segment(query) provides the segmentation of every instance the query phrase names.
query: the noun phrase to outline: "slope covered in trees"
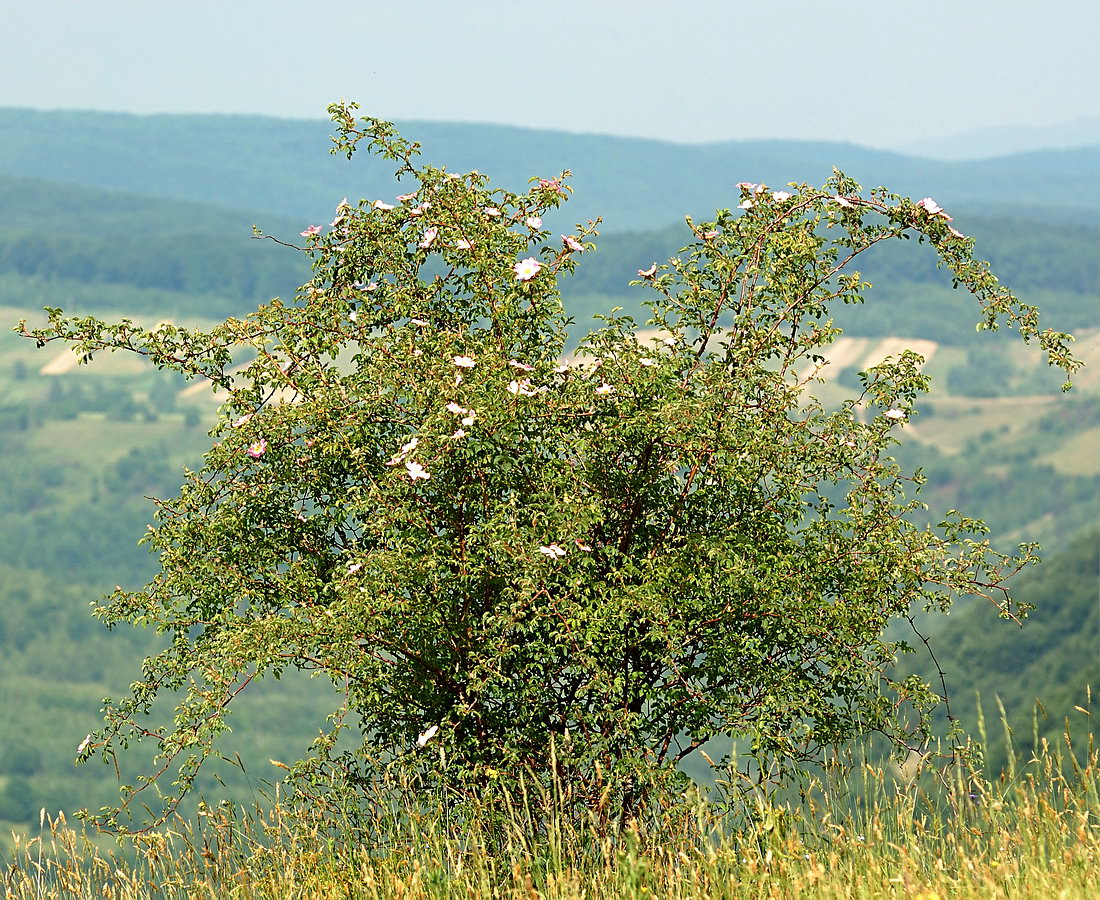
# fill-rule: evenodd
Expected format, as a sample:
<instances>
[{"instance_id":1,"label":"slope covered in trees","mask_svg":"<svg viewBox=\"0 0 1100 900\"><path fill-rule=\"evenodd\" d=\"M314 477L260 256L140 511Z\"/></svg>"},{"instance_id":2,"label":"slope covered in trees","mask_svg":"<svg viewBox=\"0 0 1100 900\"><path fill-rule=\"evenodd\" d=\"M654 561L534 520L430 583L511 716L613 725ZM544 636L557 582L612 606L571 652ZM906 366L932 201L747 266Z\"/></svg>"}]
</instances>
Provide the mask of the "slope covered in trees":
<instances>
[{"instance_id":1,"label":"slope covered in trees","mask_svg":"<svg viewBox=\"0 0 1100 900\"><path fill-rule=\"evenodd\" d=\"M576 196L558 227L602 215L610 231L648 229L680 221L684 214L709 215L718 204L736 205L735 181L749 180L781 186L790 181L821 182L835 165L870 188L883 183L914 197L931 195L953 212L972 211L1095 224L1100 207L1100 156L1095 149L1042 152L975 162L946 163L845 144L786 141L742 141L696 145L488 125L406 122L400 126L423 143L427 157L446 161L452 170L481 169L510 190L522 189L533 172L548 176L567 168L573 170ZM387 168L367 163L351 171L336 159L317 159L332 130L327 122L236 116L144 116L95 112L46 112L0 108L0 172L273 213L293 218L321 220L342 196L388 197L396 192Z\"/></svg>"},{"instance_id":2,"label":"slope covered in trees","mask_svg":"<svg viewBox=\"0 0 1100 900\"><path fill-rule=\"evenodd\" d=\"M299 255L268 240L253 240L252 223L281 240L301 243L302 225L273 215L233 212L216 206L151 198L130 193L78 187L35 179L0 176L0 305L30 308L61 304L76 309L113 309L140 316L199 315L217 316L245 312L273 296L288 296L310 276L308 266ZM1004 280L1029 301L1041 305L1048 323L1064 331L1100 325L1096 296L1099 288L1095 230L1081 225L1043 223L1022 219L961 216L956 218ZM916 335L950 343L973 343L976 335L965 319L965 307L929 248L884 246L867 255L860 271L874 287L865 306L836 310L837 322L853 335ZM608 232L597 237L597 249L562 286L568 311L577 321L576 333L586 332L594 316L617 304L644 323L643 294L627 284L639 269L674 255L693 238L683 223L652 231Z\"/></svg>"},{"instance_id":3,"label":"slope covered in trees","mask_svg":"<svg viewBox=\"0 0 1100 900\"><path fill-rule=\"evenodd\" d=\"M1041 568L1027 573L1016 590L1021 601L1035 605L1022 627L1008 621L990 628L987 609L979 602L955 613L949 632L932 641L945 674L954 712L969 734L978 735L980 719L985 721L987 766L993 774L1009 771L1011 752L1026 760L1046 742L1053 752L1066 752L1065 734L1068 729L1077 759L1084 760L1090 734L1098 736L1096 720L1100 687L1100 605L1096 594L1100 575L1100 536L1093 528L1079 534L1064 552L1049 557ZM927 656L917 651L918 670L935 684L939 676Z\"/></svg>"}]
</instances>

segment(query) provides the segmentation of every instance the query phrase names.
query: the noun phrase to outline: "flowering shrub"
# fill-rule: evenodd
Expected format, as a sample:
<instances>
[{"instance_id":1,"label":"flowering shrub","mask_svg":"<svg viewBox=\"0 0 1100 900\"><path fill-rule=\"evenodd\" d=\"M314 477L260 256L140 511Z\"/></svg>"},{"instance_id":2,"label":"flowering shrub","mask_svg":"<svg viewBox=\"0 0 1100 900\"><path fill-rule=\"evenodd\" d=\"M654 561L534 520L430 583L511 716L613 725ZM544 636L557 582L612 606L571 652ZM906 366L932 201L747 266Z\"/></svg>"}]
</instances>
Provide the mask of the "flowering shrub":
<instances>
[{"instance_id":1,"label":"flowering shrub","mask_svg":"<svg viewBox=\"0 0 1100 900\"><path fill-rule=\"evenodd\" d=\"M633 320L612 314L566 359L566 318L556 282L593 249L594 222L547 244L542 220L567 198L567 175L534 181L525 194L490 189L486 177L413 164L417 149L383 121L354 118L353 107L333 106L337 149L351 156L360 145L391 160L415 188L399 198L340 204L333 224L302 231L316 274L292 302L274 301L206 332L67 318L57 309L31 339L71 341L86 358L101 350L130 350L227 391L214 445L146 538L163 569L143 591L117 591L97 613L106 623L152 623L173 638L166 651L146 661L130 697L107 704L104 728L81 746L81 759L139 740L153 743L153 772L178 769L178 791L186 792L236 698L252 681L293 668L324 674L340 691L331 732L293 770L305 797L325 786L354 798L395 771L407 790L436 792L458 806L534 778L574 808L614 821L680 784L676 764L718 735L745 739L764 770L780 775L818 760L824 750L877 731L902 748L920 746L934 695L919 681L890 679L897 646L882 637L888 624L918 606L945 611L957 594L985 595L1007 616L1017 614L1004 579L1034 560L1034 544L1004 556L988 547L980 521L956 515L932 528L913 525L919 479L905 477L886 454L928 383L918 356L907 352L868 371L861 395L828 410L812 396L823 351L839 332L829 321L831 304L857 302L864 286L849 264L877 242L914 235L932 243L955 281L975 293L985 328L1009 323L1072 374L1066 335L1038 330L1037 313L1001 287L930 197L917 204L879 190L868 196L838 172L821 188L740 183L735 207L691 228L698 239L669 262L637 272L661 339L642 343ZM177 707L171 728L148 731L142 715L169 693ZM123 808L155 780L154 776L124 790ZM334 749L341 730L357 734L350 753ZM123 827L117 810L103 812L100 824Z\"/></svg>"}]
</instances>

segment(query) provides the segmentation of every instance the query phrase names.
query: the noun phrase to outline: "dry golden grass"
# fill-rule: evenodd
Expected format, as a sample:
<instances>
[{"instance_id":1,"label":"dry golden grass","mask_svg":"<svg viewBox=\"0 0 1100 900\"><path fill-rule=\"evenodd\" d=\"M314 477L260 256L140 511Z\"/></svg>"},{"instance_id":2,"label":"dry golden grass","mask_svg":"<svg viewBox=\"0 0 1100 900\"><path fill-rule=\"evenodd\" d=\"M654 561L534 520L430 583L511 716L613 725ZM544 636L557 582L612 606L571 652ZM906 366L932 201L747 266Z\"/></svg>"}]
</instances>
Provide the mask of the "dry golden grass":
<instances>
[{"instance_id":1,"label":"dry golden grass","mask_svg":"<svg viewBox=\"0 0 1100 900\"><path fill-rule=\"evenodd\" d=\"M1010 777L993 784L958 781L934 792L897 786L887 770L864 765L856 809L847 800L850 792L816 781L799 807L762 804L735 829L699 798L667 811L658 825L631 826L613 837L600 837L584 827L556 826L536 835L523 828L523 812L509 809L505 836L489 853L478 823L458 830L438 815L395 814L368 841L351 841L319 823L291 817L280 807L257 818L241 818L224 809L206 808L197 826L181 825L146 836L123 855L113 855L60 820L43 820L41 835L19 843L5 875L6 897L22 898L362 898L366 900L497 897L554 900L608 900L624 898L925 898L1093 898L1100 880L1100 789L1096 748L1091 748L1084 766L1051 747L1018 764Z\"/></svg>"}]
</instances>

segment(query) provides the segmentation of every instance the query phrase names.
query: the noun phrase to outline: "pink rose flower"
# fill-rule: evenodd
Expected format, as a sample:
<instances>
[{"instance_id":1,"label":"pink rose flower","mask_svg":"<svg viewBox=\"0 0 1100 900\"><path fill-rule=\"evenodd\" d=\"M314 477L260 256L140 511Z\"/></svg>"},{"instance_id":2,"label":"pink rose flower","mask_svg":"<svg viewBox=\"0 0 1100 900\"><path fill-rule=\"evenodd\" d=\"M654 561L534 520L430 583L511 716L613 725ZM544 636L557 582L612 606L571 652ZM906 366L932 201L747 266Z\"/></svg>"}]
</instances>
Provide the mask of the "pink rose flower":
<instances>
[{"instance_id":1,"label":"pink rose flower","mask_svg":"<svg viewBox=\"0 0 1100 900\"><path fill-rule=\"evenodd\" d=\"M655 261L648 269L643 270L639 269L637 273L640 277L648 279L655 276L657 269L657 265Z\"/></svg>"},{"instance_id":2,"label":"pink rose flower","mask_svg":"<svg viewBox=\"0 0 1100 900\"><path fill-rule=\"evenodd\" d=\"M438 230L439 229L432 227L425 230L421 241L419 242L418 247L422 249L426 249L429 248L436 238L438 234Z\"/></svg>"},{"instance_id":3,"label":"pink rose flower","mask_svg":"<svg viewBox=\"0 0 1100 900\"><path fill-rule=\"evenodd\" d=\"M320 225L311 225L299 234L303 237L308 237L318 235L322 229Z\"/></svg>"},{"instance_id":4,"label":"pink rose flower","mask_svg":"<svg viewBox=\"0 0 1100 900\"><path fill-rule=\"evenodd\" d=\"M571 235L561 235L563 245L569 250L575 252L583 252L583 246L577 238Z\"/></svg>"},{"instance_id":5,"label":"pink rose flower","mask_svg":"<svg viewBox=\"0 0 1100 900\"><path fill-rule=\"evenodd\" d=\"M268 441L261 439L249 445L246 452L248 456L254 459L257 459L261 457L266 453L268 446Z\"/></svg>"},{"instance_id":6,"label":"pink rose flower","mask_svg":"<svg viewBox=\"0 0 1100 900\"><path fill-rule=\"evenodd\" d=\"M953 221L953 217L949 216L931 197L926 197L916 203L918 207L923 208L930 217L939 217L949 222Z\"/></svg>"},{"instance_id":7,"label":"pink rose flower","mask_svg":"<svg viewBox=\"0 0 1100 900\"><path fill-rule=\"evenodd\" d=\"M529 378L520 380L513 380L507 385L507 390L514 395L534 396L539 392L531 386Z\"/></svg>"},{"instance_id":8,"label":"pink rose flower","mask_svg":"<svg viewBox=\"0 0 1100 900\"><path fill-rule=\"evenodd\" d=\"M515 274L516 280L526 282L531 280L537 276L542 267L540 263L532 257L528 258L516 263L513 267Z\"/></svg>"},{"instance_id":9,"label":"pink rose flower","mask_svg":"<svg viewBox=\"0 0 1100 900\"><path fill-rule=\"evenodd\" d=\"M403 445L399 451L385 464L389 466L393 466L401 464L405 459L418 445L418 439L413 437L410 441Z\"/></svg>"}]
</instances>

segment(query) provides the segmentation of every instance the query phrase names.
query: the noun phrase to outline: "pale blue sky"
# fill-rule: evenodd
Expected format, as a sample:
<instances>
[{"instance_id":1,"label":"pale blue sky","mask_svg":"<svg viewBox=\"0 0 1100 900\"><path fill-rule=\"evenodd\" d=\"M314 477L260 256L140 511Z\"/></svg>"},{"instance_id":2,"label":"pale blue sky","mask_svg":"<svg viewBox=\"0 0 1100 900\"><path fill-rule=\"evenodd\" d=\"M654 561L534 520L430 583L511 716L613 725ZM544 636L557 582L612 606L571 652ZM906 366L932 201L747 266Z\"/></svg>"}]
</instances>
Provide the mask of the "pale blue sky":
<instances>
[{"instance_id":1,"label":"pale blue sky","mask_svg":"<svg viewBox=\"0 0 1100 900\"><path fill-rule=\"evenodd\" d=\"M1 4L0 106L164 112L224 112L320 119L328 102L344 97L359 101L365 113L390 118L490 122L688 141L773 137L842 140L887 147L993 125L1051 125L1100 115L1100 56L1093 45L1100 32L1099 0L754 0L362 0L36 0L20 3Z\"/></svg>"}]
</instances>

